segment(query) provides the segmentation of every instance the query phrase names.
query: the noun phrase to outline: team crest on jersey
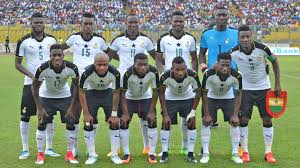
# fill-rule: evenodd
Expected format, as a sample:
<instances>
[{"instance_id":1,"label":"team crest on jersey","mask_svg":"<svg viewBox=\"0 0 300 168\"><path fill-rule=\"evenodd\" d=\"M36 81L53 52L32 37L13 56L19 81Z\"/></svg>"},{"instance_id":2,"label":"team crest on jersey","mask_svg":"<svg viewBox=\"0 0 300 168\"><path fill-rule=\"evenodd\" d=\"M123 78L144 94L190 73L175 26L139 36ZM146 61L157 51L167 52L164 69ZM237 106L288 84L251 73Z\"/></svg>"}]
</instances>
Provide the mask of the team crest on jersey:
<instances>
[{"instance_id":1,"label":"team crest on jersey","mask_svg":"<svg viewBox=\"0 0 300 168\"><path fill-rule=\"evenodd\" d=\"M189 48L190 44L188 40L185 46L187 47L185 48Z\"/></svg>"},{"instance_id":2,"label":"team crest on jersey","mask_svg":"<svg viewBox=\"0 0 300 168\"><path fill-rule=\"evenodd\" d=\"M97 49L98 48L98 44L96 42L93 47L95 49Z\"/></svg>"},{"instance_id":3,"label":"team crest on jersey","mask_svg":"<svg viewBox=\"0 0 300 168\"><path fill-rule=\"evenodd\" d=\"M229 42L229 38L226 38L225 40L225 44L228 44Z\"/></svg>"},{"instance_id":4,"label":"team crest on jersey","mask_svg":"<svg viewBox=\"0 0 300 168\"><path fill-rule=\"evenodd\" d=\"M140 45L141 48L144 48L145 46L143 41Z\"/></svg>"}]
</instances>

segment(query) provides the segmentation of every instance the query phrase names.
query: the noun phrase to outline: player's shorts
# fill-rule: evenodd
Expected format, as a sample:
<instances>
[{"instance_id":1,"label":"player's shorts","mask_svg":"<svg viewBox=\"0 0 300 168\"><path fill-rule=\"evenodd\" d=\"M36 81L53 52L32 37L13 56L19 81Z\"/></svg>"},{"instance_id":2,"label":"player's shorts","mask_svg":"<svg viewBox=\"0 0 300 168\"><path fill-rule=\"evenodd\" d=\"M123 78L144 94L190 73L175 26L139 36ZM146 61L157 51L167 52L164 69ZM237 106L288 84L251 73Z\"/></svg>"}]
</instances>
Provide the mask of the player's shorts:
<instances>
[{"instance_id":1,"label":"player's shorts","mask_svg":"<svg viewBox=\"0 0 300 168\"><path fill-rule=\"evenodd\" d=\"M168 113L171 120L171 124L174 125L178 123L177 118L177 113L179 113L180 117L186 118L187 115L191 112L193 104L193 100L195 99L191 98L193 99L181 100L166 100L166 104Z\"/></svg>"},{"instance_id":2,"label":"player's shorts","mask_svg":"<svg viewBox=\"0 0 300 168\"><path fill-rule=\"evenodd\" d=\"M260 115L261 118L270 117L267 112L266 109L266 96L268 89L266 90L242 90L242 100L241 104L240 117L244 117L243 116L248 118L251 119L253 108L254 105L256 105L259 111Z\"/></svg>"},{"instance_id":3,"label":"player's shorts","mask_svg":"<svg viewBox=\"0 0 300 168\"><path fill-rule=\"evenodd\" d=\"M57 115L56 114L58 110L60 112L61 122L64 123L69 123L72 121L68 121L65 117L66 113L70 107L72 98L71 97L61 98L46 98L40 97L40 100L42 105L45 109L49 117L48 116L48 120L49 122L53 120L53 115Z\"/></svg>"},{"instance_id":4,"label":"player's shorts","mask_svg":"<svg viewBox=\"0 0 300 168\"><path fill-rule=\"evenodd\" d=\"M142 120L147 120L148 113L150 108L152 99L150 98L151 99L146 99L136 100L126 99L126 101L128 112L131 119L133 115L135 113L139 116L137 117L144 119ZM121 106L120 104L118 112L118 116L122 117L121 116L122 114Z\"/></svg>"},{"instance_id":5,"label":"player's shorts","mask_svg":"<svg viewBox=\"0 0 300 168\"><path fill-rule=\"evenodd\" d=\"M212 121L216 121L217 119L217 112L220 108L223 113L224 119L225 122L230 121L231 116L233 115L234 109L234 98L232 99L220 99L208 98L208 110L210 115L212 119ZM203 115L203 106L202 108L202 117Z\"/></svg>"},{"instance_id":6,"label":"player's shorts","mask_svg":"<svg viewBox=\"0 0 300 168\"><path fill-rule=\"evenodd\" d=\"M22 94L21 107L21 115L24 116L28 117L36 115L36 110L37 112L36 106L32 93L31 86L33 85L24 85Z\"/></svg>"},{"instance_id":7,"label":"player's shorts","mask_svg":"<svg viewBox=\"0 0 300 168\"><path fill-rule=\"evenodd\" d=\"M113 100L112 89L108 89L104 90L86 90L85 92L87 101L87 105L90 113L93 117L95 119L93 119L95 124L98 123L97 116L99 108L102 107L105 114L105 121L107 121L111 114L112 110L112 104Z\"/></svg>"}]
</instances>

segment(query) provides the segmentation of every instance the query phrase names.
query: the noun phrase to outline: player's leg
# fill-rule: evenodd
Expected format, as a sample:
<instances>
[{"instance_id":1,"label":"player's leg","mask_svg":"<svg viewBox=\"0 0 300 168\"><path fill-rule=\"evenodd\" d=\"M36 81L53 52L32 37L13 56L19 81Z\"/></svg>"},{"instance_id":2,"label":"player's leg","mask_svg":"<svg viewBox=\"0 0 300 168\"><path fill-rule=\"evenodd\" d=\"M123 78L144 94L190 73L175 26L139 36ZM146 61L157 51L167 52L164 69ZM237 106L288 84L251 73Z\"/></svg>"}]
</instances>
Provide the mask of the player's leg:
<instances>
[{"instance_id":1,"label":"player's leg","mask_svg":"<svg viewBox=\"0 0 300 168\"><path fill-rule=\"evenodd\" d=\"M75 127L75 135L76 143L72 151L73 151L73 153L74 157L78 157L78 136L80 128L80 124L79 126L80 120L79 122L80 118L82 109L80 103L78 99L78 103L76 103L75 121L74 123ZM72 96L73 98L73 89L74 91L73 85L71 85L70 90Z\"/></svg>"},{"instance_id":2,"label":"player's leg","mask_svg":"<svg viewBox=\"0 0 300 168\"><path fill-rule=\"evenodd\" d=\"M21 112L20 131L22 143L22 146L23 148L19 156L19 159L25 159L29 157L29 140L28 142L30 123L29 125L30 117L36 114L36 107L35 102L32 95L31 89L31 85L24 85L22 94L21 107L20 112L21 110Z\"/></svg>"},{"instance_id":3,"label":"player's leg","mask_svg":"<svg viewBox=\"0 0 300 168\"><path fill-rule=\"evenodd\" d=\"M141 100L134 101L135 103L135 107L137 113L140 120L140 127L142 132L143 140L144 147L142 152L144 155L148 155L150 150L148 135L148 125L147 116L151 103L151 99L145 99ZM134 107L130 107L130 108L134 108Z\"/></svg>"},{"instance_id":4,"label":"player's leg","mask_svg":"<svg viewBox=\"0 0 300 168\"><path fill-rule=\"evenodd\" d=\"M254 103L253 94L252 96L252 91L244 90L242 92L242 98L240 116L240 143L243 150L242 158L243 162L248 162L250 161L250 157L248 149L248 124L250 119L251 119Z\"/></svg>"},{"instance_id":5,"label":"player's leg","mask_svg":"<svg viewBox=\"0 0 300 168\"><path fill-rule=\"evenodd\" d=\"M187 150L188 154L187 155L187 159L189 162L196 163L197 161L194 156L194 149L196 142L197 136L196 125L196 121L195 119L192 123L191 118L190 120L186 122L187 130ZM187 100L181 101L182 103L181 108L181 114L183 118L186 118L189 113L191 112L193 104L193 99L189 99Z\"/></svg>"},{"instance_id":6,"label":"player's leg","mask_svg":"<svg viewBox=\"0 0 300 168\"><path fill-rule=\"evenodd\" d=\"M202 151L202 155L200 161L200 163L208 163L210 159L210 153L209 148L211 133L211 126L209 125L202 124L201 131L201 137ZM213 121L216 113L217 114L218 107L218 103L217 99L208 98L208 110L210 115L212 119ZM203 114L203 112L201 113ZM203 115L201 116L203 117ZM203 108L202 109L203 111Z\"/></svg>"},{"instance_id":7,"label":"player's leg","mask_svg":"<svg viewBox=\"0 0 300 168\"><path fill-rule=\"evenodd\" d=\"M129 144L130 132L129 127L135 108L133 108L135 103L134 104L133 100L126 99L126 102L130 119L128 123L123 123L122 119L120 119L121 124L120 125L120 143L122 147L124 154L124 155L122 159L124 164L126 164L130 162L131 160L131 156L129 148ZM123 114L121 110L119 113Z\"/></svg>"},{"instance_id":8,"label":"player's leg","mask_svg":"<svg viewBox=\"0 0 300 168\"><path fill-rule=\"evenodd\" d=\"M256 95L258 96L257 102L256 102L260 115L262 119L263 125L263 133L265 145L265 160L270 163L275 163L276 161L275 157L273 156L272 149L273 139L274 133L274 129L272 124L272 120L270 116L268 114L266 110L266 94L267 90L259 90L261 91L256 91Z\"/></svg>"},{"instance_id":9,"label":"player's leg","mask_svg":"<svg viewBox=\"0 0 300 168\"><path fill-rule=\"evenodd\" d=\"M185 155L187 155L187 151L188 135L188 129L186 125L186 119L183 117L181 117L181 123L182 139L182 144L180 152L180 154Z\"/></svg>"}]
</instances>

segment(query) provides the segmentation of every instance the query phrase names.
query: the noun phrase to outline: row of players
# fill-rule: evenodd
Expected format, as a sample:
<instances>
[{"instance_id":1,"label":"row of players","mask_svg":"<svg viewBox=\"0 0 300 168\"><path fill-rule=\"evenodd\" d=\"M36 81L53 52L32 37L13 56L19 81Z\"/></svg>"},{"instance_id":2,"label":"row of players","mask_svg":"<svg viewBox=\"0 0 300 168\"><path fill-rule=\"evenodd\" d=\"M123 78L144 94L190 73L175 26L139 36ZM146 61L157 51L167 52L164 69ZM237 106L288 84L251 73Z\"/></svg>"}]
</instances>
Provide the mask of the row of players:
<instances>
[{"instance_id":1,"label":"row of players","mask_svg":"<svg viewBox=\"0 0 300 168\"><path fill-rule=\"evenodd\" d=\"M112 41L110 49L102 37L93 33L94 15L87 13L83 14L82 28L81 32L70 36L66 43L61 45L54 45L56 41L54 37L44 33L44 17L38 13L33 14L31 19L32 33L25 36L18 42L16 54L16 68L26 75L21 106L21 121L20 126L23 148L19 158L24 159L29 156L28 143L28 130L30 117L38 110L39 126L37 133L38 155L37 164L44 164L43 142L46 138L46 147L45 154L52 156L59 156L52 148L53 126L53 115L60 110L65 112L66 118L62 115L62 121L67 122L68 151L65 159L73 163L79 163L75 158L77 153L77 141L81 103L83 110L85 136L89 157L85 164L92 164L96 162L97 158L94 145L94 138L96 134L97 124L96 113L101 104L106 112L107 120L110 124L111 150L111 159L115 164L129 163L131 159L129 148L129 124L133 112L138 112L143 135L144 148L143 153L148 154L148 162L157 163L154 153L157 137L155 104L159 95L162 106L163 117L161 134L162 146L162 155L161 162L168 162L168 144L170 125L177 123L177 111L182 118L183 139L182 144L183 153L187 152L189 162L197 162L193 154L193 150L196 138L195 117L196 110L200 97L200 83L197 75L198 67L198 60L196 54L196 39L184 31L184 18L182 12L174 12L172 16L172 29L158 40L158 46L156 52L151 40L138 30L138 16L129 14L126 18L127 28L125 32ZM230 55L225 53L219 54L219 61L212 70L206 71L203 77L203 125L201 129L201 138L203 149L203 154L200 162L205 163L209 162L209 152L208 147L210 136L210 126L216 118L217 109L221 108L225 114L225 120L232 124L231 131L233 145L232 158L237 164L250 160L248 149L248 122L251 117L252 110L254 103L258 106L263 121L266 150L265 157L269 163L276 161L271 151L273 136L273 129L271 119L266 113L264 101L266 90L270 88L270 84L265 68L265 58L269 59L272 63L275 74L275 90L280 91L279 68L278 63L266 46L252 41L252 32L248 26L241 26L238 33L240 44L233 48ZM108 75L116 80L112 89L116 90L123 84L122 88L128 91L121 90L121 107L118 113L119 96L112 96L119 93L115 91L88 91L99 87L105 87L104 80L93 81L92 79L102 78ZM243 76L243 94L241 110L241 118L237 117L240 97L241 83L241 75L229 66L237 62ZM73 78L73 101L70 100L71 92L59 92L55 89L67 87L63 79L69 77ZM71 46L73 50L73 64L62 60L63 51ZM158 70L148 65L148 58L143 54L146 50L155 59ZM200 54L205 54L203 46L209 38L204 38L208 33L212 33L213 28L202 35ZM112 57L121 63L117 71L107 64ZM227 17L227 10L218 8L215 15L221 18ZM124 152L124 156L122 160L117 156L118 144L120 142ZM86 91L76 89L76 79L82 73L80 87L87 89ZM237 154L237 149L240 141L244 152L241 160ZM230 34L225 38L224 44L233 43ZM21 65L24 56L27 60L27 69ZM158 73L167 70L159 83ZM44 78L42 88L38 95L38 87ZM41 64L49 59L49 54L52 60L38 68ZM190 55L193 69L197 72L190 71ZM150 83L154 89L152 93L148 91ZM236 31L230 28L225 24L225 30ZM108 102L102 98L107 97L113 100ZM223 51L223 45L219 45L219 52ZM233 83L237 91L233 95ZM151 82L146 83L142 80L153 80ZM223 19L219 19L221 28ZM69 100L60 101L61 97ZM86 71L84 69L94 62ZM101 50L105 53L98 54ZM77 99L79 94L80 104ZM192 87L196 93L192 93ZM165 91L165 94L158 94ZM32 84L32 79L36 79Z\"/></svg>"}]
</instances>

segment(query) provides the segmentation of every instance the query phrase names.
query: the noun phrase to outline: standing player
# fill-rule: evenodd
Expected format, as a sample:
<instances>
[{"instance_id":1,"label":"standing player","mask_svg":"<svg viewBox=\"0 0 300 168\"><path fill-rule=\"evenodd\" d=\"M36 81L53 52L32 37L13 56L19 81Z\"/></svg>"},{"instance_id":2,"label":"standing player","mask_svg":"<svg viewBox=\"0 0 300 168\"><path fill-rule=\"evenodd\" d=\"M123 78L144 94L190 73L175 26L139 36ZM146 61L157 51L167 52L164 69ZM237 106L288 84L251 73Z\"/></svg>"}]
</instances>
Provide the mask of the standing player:
<instances>
[{"instance_id":1,"label":"standing player","mask_svg":"<svg viewBox=\"0 0 300 168\"><path fill-rule=\"evenodd\" d=\"M218 55L223 52L227 52L232 48L238 44L238 32L235 28L228 27L228 21L229 15L228 10L223 7L218 7L215 13L215 21L216 25L204 31L202 34L200 45L199 60L202 72L204 72L207 68L211 69L217 62ZM212 127L218 127L217 114L214 114L213 123ZM208 50L208 64L206 64L206 53ZM232 68L236 69L236 65L232 60Z\"/></svg>"},{"instance_id":2,"label":"standing player","mask_svg":"<svg viewBox=\"0 0 300 168\"><path fill-rule=\"evenodd\" d=\"M73 52L73 62L78 68L80 76L84 71L86 67L91 64L93 64L95 55L100 52L104 52L108 53L111 51L107 45L105 39L101 36L95 33L94 34L95 19L93 14L89 13L84 13L83 16L81 26L81 31L72 35L67 39L66 43L63 44L63 48L64 50L70 48L72 48ZM79 121L81 110L79 106L78 109L76 116L77 119L75 125L77 134L75 135L78 135L79 127ZM77 155L78 151L77 150L77 144L73 152ZM96 134L97 124L95 124L94 127L94 132L96 136ZM80 106L80 103L78 101L77 105Z\"/></svg>"},{"instance_id":3,"label":"standing player","mask_svg":"<svg viewBox=\"0 0 300 168\"><path fill-rule=\"evenodd\" d=\"M122 109L120 112L122 116L120 121L121 125L120 127L122 132L120 132L121 138L125 138L121 141L124 152L124 163L129 163L131 159L129 148L129 124L133 115L133 113L137 113L140 119L140 120L147 121L147 125L148 129L146 135L148 139L150 149L148 153L148 161L151 165L157 163L155 156L155 150L157 142L158 135L157 131L156 112L156 103L158 98L159 78L158 70L154 67L148 64L148 60L147 55L143 53L140 53L134 56L134 65L128 68L123 78L123 85L121 93ZM150 89L152 87L152 95Z\"/></svg>"},{"instance_id":4,"label":"standing player","mask_svg":"<svg viewBox=\"0 0 300 168\"><path fill-rule=\"evenodd\" d=\"M171 125L177 124L177 113L178 113L187 120L186 121L188 132L187 140L188 162L198 162L194 157L194 148L196 141L197 136L196 127L196 110L200 99L201 93L201 85L197 73L187 68L186 64L183 57L175 57L172 62L172 66L171 70L167 70L161 77L161 85L160 96L162 108L162 112L163 118L161 134L162 152L162 156L160 162L164 163L168 162L168 149L170 129Z\"/></svg>"},{"instance_id":5,"label":"standing player","mask_svg":"<svg viewBox=\"0 0 300 168\"><path fill-rule=\"evenodd\" d=\"M208 163L209 159L209 144L210 140L212 119L216 113L218 109L222 110L224 117L224 121L231 123L230 132L232 147L232 160L236 163L244 163L241 159L238 154L238 150L240 138L239 123L238 113L240 108L241 99L242 79L241 75L235 70L231 68L231 58L230 54L226 53L221 53L218 57L218 62L215 69L209 69L204 72L202 83L202 89L203 115L203 124L201 130L201 141L203 149L202 157L200 161L202 163ZM236 90L235 91L235 95L233 94L232 89Z\"/></svg>"},{"instance_id":6,"label":"standing player","mask_svg":"<svg viewBox=\"0 0 300 168\"><path fill-rule=\"evenodd\" d=\"M21 116L20 129L23 148L22 152L20 154L19 159L25 159L29 157L28 136L29 138L29 126L30 116L36 115L36 106L32 94L31 90L32 80L37 69L41 64L49 59L50 51L49 49L51 45L56 43L56 38L44 32L45 24L45 20L44 16L40 13L34 13L31 17L32 33L28 34L23 37L18 41L16 51L15 66L18 71L25 75L25 78L23 91L21 105ZM57 157L61 155L55 153L52 147L52 142L54 130L54 123L48 123L46 129L46 147L45 154L50 156ZM27 66L25 68L22 64L23 58L25 58Z\"/></svg>"},{"instance_id":7,"label":"standing player","mask_svg":"<svg viewBox=\"0 0 300 168\"><path fill-rule=\"evenodd\" d=\"M273 139L274 129L273 131L272 121L271 117L267 114L266 107L266 96L267 90L271 89L271 85L266 70L266 63L265 59L268 59L272 64L275 77L275 90L279 94L281 90L280 79L280 72L278 60L274 56L266 45L253 41L252 36L252 32L248 25L244 25L240 26L238 31L239 39L240 44L235 47L231 50L231 54L232 58L237 64L243 77L243 85L242 98L240 120L240 125L241 143L243 150L242 160L245 162L250 162L250 157L248 151L248 123L251 118L254 104L257 106L262 120L263 126L263 132L265 144L265 160L270 163L276 162L271 150Z\"/></svg>"},{"instance_id":8,"label":"standing player","mask_svg":"<svg viewBox=\"0 0 300 168\"><path fill-rule=\"evenodd\" d=\"M79 75L77 67L74 64L64 60L63 51L60 44L55 44L50 47L50 60L42 64L37 70L32 86L32 93L35 101L38 114L38 128L36 132L36 139L38 151L37 159L35 163L38 164L44 164L44 148L45 130L48 122L53 120L53 114L54 116L58 110L60 113L62 123L66 123L66 128L67 150L65 160L71 163L75 164L79 163L74 157L72 151L76 143L75 134L74 117L75 107L77 96L71 97L70 89L67 83L68 78L72 78L72 85L74 89L73 95L78 95L78 85Z\"/></svg>"},{"instance_id":9,"label":"standing player","mask_svg":"<svg viewBox=\"0 0 300 168\"><path fill-rule=\"evenodd\" d=\"M143 53L147 52L151 55L153 59L155 59L155 55L156 53L153 44L152 40L146 35L140 32L139 27L139 19L137 15L133 14L129 14L126 18L126 28L125 33L122 33L115 38L111 43L111 49L114 50L114 55L113 53L112 57L118 60L120 64L118 69L121 74L121 78L123 75L127 70L128 68L134 64L134 56L139 53ZM144 147L143 152L143 154L148 154L150 150L147 133L148 127L148 122L142 118L140 118L140 126L142 131ZM123 141L122 134L128 134L123 131L126 131L121 129L120 131L122 132L121 137L121 141ZM121 80L122 82L122 77Z\"/></svg>"},{"instance_id":10,"label":"standing player","mask_svg":"<svg viewBox=\"0 0 300 168\"><path fill-rule=\"evenodd\" d=\"M120 73L116 69L109 64L109 57L104 53L100 53L95 56L94 64L88 66L82 75L80 81L80 87L79 96L81 105L83 109L84 131L85 142L89 153L89 157L85 164L94 164L97 160L98 156L95 151L95 136L94 132L95 128L92 126L98 123L97 114L99 108L102 107L104 111L106 117L105 121L107 121L110 125L110 131L111 149L112 153L111 158L112 162L116 164L122 164L122 161L119 157L117 152L120 145L119 130L119 119L117 115L118 103L119 105Z\"/></svg>"},{"instance_id":11,"label":"standing player","mask_svg":"<svg viewBox=\"0 0 300 168\"><path fill-rule=\"evenodd\" d=\"M174 58L179 56L183 58L187 65L187 68L191 68L190 63L191 61L192 65L192 69L196 72L198 72L198 62L196 48L196 41L194 37L190 34L184 31L184 17L183 13L179 11L175 11L172 15L171 19L172 29L168 32L160 36L160 37L157 43L157 65L159 69L160 73L169 69L171 69L172 65L172 61ZM182 119L181 125L182 131L182 147L180 153L187 155L187 129L185 119L184 117L180 115Z\"/></svg>"}]
</instances>

